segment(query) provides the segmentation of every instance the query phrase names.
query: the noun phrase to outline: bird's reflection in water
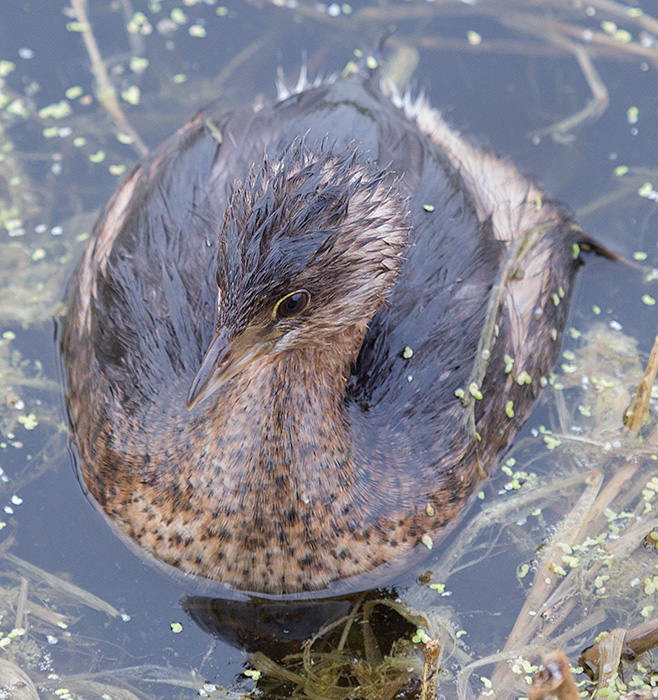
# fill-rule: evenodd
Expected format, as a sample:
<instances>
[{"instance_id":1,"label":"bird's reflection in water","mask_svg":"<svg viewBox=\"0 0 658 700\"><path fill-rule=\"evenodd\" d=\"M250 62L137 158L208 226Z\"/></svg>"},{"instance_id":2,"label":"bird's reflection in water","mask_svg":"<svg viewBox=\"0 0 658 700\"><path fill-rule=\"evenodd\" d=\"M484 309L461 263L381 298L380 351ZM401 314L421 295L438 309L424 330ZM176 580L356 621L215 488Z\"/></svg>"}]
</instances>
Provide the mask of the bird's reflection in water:
<instances>
[{"instance_id":1,"label":"bird's reflection in water","mask_svg":"<svg viewBox=\"0 0 658 700\"><path fill-rule=\"evenodd\" d=\"M259 651L277 659L301 649L303 642L311 638L324 628L348 616L356 596L310 601L279 601L263 599L253 599L238 601L199 596L186 596L181 601L182 608L202 630L250 653Z\"/></svg>"},{"instance_id":2,"label":"bird's reflection in water","mask_svg":"<svg viewBox=\"0 0 658 700\"><path fill-rule=\"evenodd\" d=\"M352 687L373 682L376 677L392 686L416 685L421 665L420 647L411 641L418 625L411 614L404 614L405 609L393 590L380 590L329 599L290 601L258 599L235 601L199 596L187 596L181 600L182 607L193 621L205 632L248 653L256 668L261 668L272 682L312 683L315 678L326 684ZM314 673L307 673L312 665Z\"/></svg>"}]
</instances>

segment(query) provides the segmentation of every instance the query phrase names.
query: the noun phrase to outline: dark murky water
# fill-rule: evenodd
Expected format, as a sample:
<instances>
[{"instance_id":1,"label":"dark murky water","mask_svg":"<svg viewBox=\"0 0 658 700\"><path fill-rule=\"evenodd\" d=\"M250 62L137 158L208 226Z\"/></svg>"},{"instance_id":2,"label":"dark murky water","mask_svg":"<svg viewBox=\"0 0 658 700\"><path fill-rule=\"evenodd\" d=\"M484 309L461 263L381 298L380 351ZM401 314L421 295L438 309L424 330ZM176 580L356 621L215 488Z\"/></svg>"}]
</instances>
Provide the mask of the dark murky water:
<instances>
[{"instance_id":1,"label":"dark murky water","mask_svg":"<svg viewBox=\"0 0 658 700\"><path fill-rule=\"evenodd\" d=\"M469 3L403 2L320 6L310 3L174 2L90 2L89 11L95 37L126 116L147 145L151 147L218 95L229 105L273 99L277 65L293 78L306 55L310 76L340 71L357 47L368 51L394 21L397 38L419 48L420 62L413 81L449 121L534 174L547 192L571 206L585 229L622 254L647 253L643 265L658 266L656 203L651 182L658 184L658 84L656 39L631 15L559 2ZM0 493L6 547L13 554L102 598L129 617L125 620L57 599L37 585L27 596L81 618L66 630L31 621L27 634L51 660L51 668L42 660L30 673L41 682L53 671L63 676L150 664L174 669L171 675L189 679L193 668L202 679L238 690L249 690L245 652L201 630L181 608L180 599L190 592L148 566L122 543L82 494L69 455L59 368L50 319L78 260L94 217L137 156L94 96L95 82L72 11L64 2L24 1L4 4L0 33L1 74L6 73L0 122L5 144L0 163L0 317L1 465L5 476ZM516 549L509 531L484 561L451 576L445 601L468 634L468 652L482 655L502 646L520 604L522 589L515 567L533 558L532 550ZM641 353L648 353L656 330L656 282L645 282L641 273L619 265L596 263L582 273L572 305L571 325L583 331L599 320L637 340ZM568 41L588 48L610 101L602 115L570 128L559 140L538 133L584 109L592 95L576 57L562 44L544 39L549 20L593 32L607 41L591 43L592 35L575 33ZM542 475L564 467L532 429L555 422L555 398L549 391L519 438L533 444L532 470ZM140 686L161 697L192 696L196 690L149 683ZM268 630L224 634L256 651ZM500 472L483 491L492 500L510 478ZM401 592L440 559L440 552L398 586ZM309 625L302 636L321 624L312 612L297 615ZM8 563L7 590L21 581ZM245 612L238 610L221 613L245 620ZM536 527L535 547L541 543L543 529ZM575 348L578 341L567 336L564 347ZM4 635L13 627L5 611ZM182 622L181 633L170 627Z\"/></svg>"}]
</instances>

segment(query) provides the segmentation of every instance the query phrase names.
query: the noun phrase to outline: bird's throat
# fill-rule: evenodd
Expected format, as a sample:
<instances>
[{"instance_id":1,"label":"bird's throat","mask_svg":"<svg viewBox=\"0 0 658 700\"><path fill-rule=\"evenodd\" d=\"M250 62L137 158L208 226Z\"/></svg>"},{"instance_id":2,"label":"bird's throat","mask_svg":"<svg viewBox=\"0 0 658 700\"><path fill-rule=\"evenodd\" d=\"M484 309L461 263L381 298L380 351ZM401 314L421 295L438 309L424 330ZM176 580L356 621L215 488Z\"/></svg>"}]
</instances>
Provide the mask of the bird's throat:
<instances>
[{"instance_id":1,"label":"bird's throat","mask_svg":"<svg viewBox=\"0 0 658 700\"><path fill-rule=\"evenodd\" d=\"M358 337L355 332L334 338L321 346L288 350L259 359L229 383L221 397L219 414L213 415L210 408L207 417L215 435L221 435L222 447L220 453L222 478L231 482L236 494L249 498L248 493L269 493L270 504L306 502L312 493L314 498L329 501L340 491L345 491L354 476L350 430L345 407L345 390L351 364L363 338L363 328Z\"/></svg>"}]
</instances>

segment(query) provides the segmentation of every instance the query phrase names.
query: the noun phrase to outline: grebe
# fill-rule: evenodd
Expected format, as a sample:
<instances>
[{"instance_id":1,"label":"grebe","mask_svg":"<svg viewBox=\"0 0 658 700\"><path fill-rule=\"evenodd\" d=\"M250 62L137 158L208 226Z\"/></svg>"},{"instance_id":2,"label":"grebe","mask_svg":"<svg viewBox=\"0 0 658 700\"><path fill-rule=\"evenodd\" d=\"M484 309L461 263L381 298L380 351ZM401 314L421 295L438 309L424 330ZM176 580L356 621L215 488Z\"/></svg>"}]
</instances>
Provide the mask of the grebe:
<instances>
[{"instance_id":1,"label":"grebe","mask_svg":"<svg viewBox=\"0 0 658 700\"><path fill-rule=\"evenodd\" d=\"M210 108L198 115L133 169L99 216L75 279L63 336L70 416L84 480L91 494L113 521L145 550L182 571L252 592L284 594L323 589L332 582L366 573L414 549L435 543L525 420L557 357L579 251L588 239L565 212L510 163L475 147L449 127L425 101L383 94L375 77L358 75L305 86L262 110Z\"/></svg>"}]
</instances>

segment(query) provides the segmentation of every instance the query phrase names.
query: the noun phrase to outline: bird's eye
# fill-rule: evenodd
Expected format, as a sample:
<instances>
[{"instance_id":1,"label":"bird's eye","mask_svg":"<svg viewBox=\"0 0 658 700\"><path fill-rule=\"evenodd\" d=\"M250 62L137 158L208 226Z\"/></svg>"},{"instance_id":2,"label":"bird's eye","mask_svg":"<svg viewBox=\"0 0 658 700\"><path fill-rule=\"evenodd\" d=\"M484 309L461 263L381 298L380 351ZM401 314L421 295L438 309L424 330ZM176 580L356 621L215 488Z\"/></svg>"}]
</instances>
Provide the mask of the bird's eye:
<instances>
[{"instance_id":1,"label":"bird's eye","mask_svg":"<svg viewBox=\"0 0 658 700\"><path fill-rule=\"evenodd\" d=\"M291 293L281 298L274 307L273 316L276 320L287 319L297 316L303 312L307 307L310 301L310 293L302 289Z\"/></svg>"}]
</instances>

